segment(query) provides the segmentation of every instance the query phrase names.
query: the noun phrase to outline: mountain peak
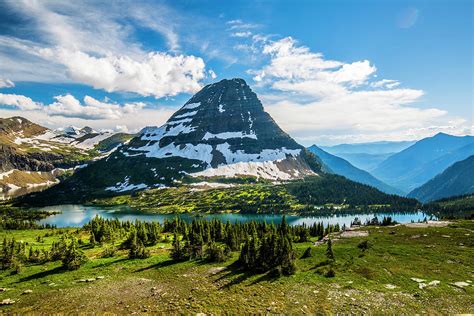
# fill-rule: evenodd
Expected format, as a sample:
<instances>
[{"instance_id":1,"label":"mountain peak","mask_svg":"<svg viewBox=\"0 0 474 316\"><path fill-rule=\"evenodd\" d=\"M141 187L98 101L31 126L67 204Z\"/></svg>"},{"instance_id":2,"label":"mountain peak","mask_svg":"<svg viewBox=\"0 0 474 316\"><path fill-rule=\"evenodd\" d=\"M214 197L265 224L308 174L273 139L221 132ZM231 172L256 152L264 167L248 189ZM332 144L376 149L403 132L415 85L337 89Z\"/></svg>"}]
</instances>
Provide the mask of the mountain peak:
<instances>
[{"instance_id":1,"label":"mountain peak","mask_svg":"<svg viewBox=\"0 0 474 316\"><path fill-rule=\"evenodd\" d=\"M273 180L290 180L314 174L320 170L319 161L281 129L264 109L257 96L242 78L226 79L206 86L191 98L160 127L146 127L126 145L122 146L111 155L83 169L69 180L77 189L77 183L81 182L94 183L97 192L122 192L155 187L172 186L186 178L223 176L228 177L251 176Z\"/></svg>"},{"instance_id":2,"label":"mountain peak","mask_svg":"<svg viewBox=\"0 0 474 316\"><path fill-rule=\"evenodd\" d=\"M446 133L440 132L439 132L432 137L432 138L436 138L449 137L453 136L454 135L450 135Z\"/></svg>"},{"instance_id":3,"label":"mountain peak","mask_svg":"<svg viewBox=\"0 0 474 316\"><path fill-rule=\"evenodd\" d=\"M304 148L298 144L280 129L263 107L257 96L246 83L243 79L234 78L222 80L216 83L208 85L198 92L161 127L150 127L142 130L139 142L133 142L127 152L129 154L144 152L147 157L158 157L171 156L178 153L182 156L193 159L198 156L205 168L234 163L252 161L264 161L276 159L285 159L287 155L297 156ZM191 152L183 153L182 148L192 148ZM271 150L273 155L267 155Z\"/></svg>"}]
</instances>

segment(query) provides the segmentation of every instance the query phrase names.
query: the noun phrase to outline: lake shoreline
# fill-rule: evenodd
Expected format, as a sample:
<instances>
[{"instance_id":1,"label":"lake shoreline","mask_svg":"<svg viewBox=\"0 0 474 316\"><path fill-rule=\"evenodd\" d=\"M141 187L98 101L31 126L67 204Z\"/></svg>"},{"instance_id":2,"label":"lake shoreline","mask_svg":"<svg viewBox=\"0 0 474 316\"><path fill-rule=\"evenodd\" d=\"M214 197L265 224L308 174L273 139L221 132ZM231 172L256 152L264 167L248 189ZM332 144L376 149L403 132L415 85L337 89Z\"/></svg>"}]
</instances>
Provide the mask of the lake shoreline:
<instances>
[{"instance_id":1,"label":"lake shoreline","mask_svg":"<svg viewBox=\"0 0 474 316\"><path fill-rule=\"evenodd\" d=\"M385 217L392 217L392 219L400 223L404 223L421 221L435 217L422 211L408 212L346 212L340 211L329 213L322 212L309 214L293 213L243 213L239 212L201 213L196 212L190 213L171 213L164 214L141 211L126 205L101 207L97 206L83 205L60 205L41 208L36 210L56 213L39 221L38 224L45 224L54 225L59 228L72 227L79 227L85 224L97 215L107 219L118 219L122 221L135 221L135 220L163 222L178 217L190 222L196 219L204 220L219 219L225 222L245 222L250 221L279 223L284 215L290 225L297 225L303 223L310 225L315 222L322 222L326 224L336 224L349 226L352 221L356 218L364 222L377 216L381 221Z\"/></svg>"}]
</instances>

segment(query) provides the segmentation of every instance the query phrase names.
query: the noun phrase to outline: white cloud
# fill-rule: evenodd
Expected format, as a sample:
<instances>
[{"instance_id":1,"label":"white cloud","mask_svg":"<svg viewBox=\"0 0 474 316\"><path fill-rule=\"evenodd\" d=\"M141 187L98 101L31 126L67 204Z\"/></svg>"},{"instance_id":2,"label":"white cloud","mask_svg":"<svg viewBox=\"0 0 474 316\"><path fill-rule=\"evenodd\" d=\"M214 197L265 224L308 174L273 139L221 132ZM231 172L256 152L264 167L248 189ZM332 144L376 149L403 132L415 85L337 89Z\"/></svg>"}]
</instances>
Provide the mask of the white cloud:
<instances>
[{"instance_id":1,"label":"white cloud","mask_svg":"<svg viewBox=\"0 0 474 316\"><path fill-rule=\"evenodd\" d=\"M227 25L229 25L229 29L232 30L241 30L254 29L259 27L259 25L258 24L248 23L243 22L241 19L234 19L236 20L231 20L226 22Z\"/></svg>"},{"instance_id":2,"label":"white cloud","mask_svg":"<svg viewBox=\"0 0 474 316\"><path fill-rule=\"evenodd\" d=\"M370 86L374 88L386 88L391 89L400 85L400 82L396 80L384 79L377 81L371 83Z\"/></svg>"},{"instance_id":3,"label":"white cloud","mask_svg":"<svg viewBox=\"0 0 474 316\"><path fill-rule=\"evenodd\" d=\"M89 126L96 130L103 130L107 129L120 131L127 131L131 133L135 133L139 131L145 126L152 126L161 125L172 115L175 110L167 107L160 107L158 108L145 108L135 113L123 113L120 120L114 119L105 119L91 120L78 117L68 117L66 121L63 116L52 116L47 113L47 111L28 111L0 108L0 117L22 116L34 122L46 127L55 129L71 125L76 126ZM117 125L122 125L122 127L117 128ZM126 123L126 130L125 128L123 123Z\"/></svg>"},{"instance_id":4,"label":"white cloud","mask_svg":"<svg viewBox=\"0 0 474 316\"><path fill-rule=\"evenodd\" d=\"M248 37L252 36L252 32L248 31L243 31L245 32L235 32L231 33L231 36L234 37Z\"/></svg>"},{"instance_id":5,"label":"white cloud","mask_svg":"<svg viewBox=\"0 0 474 316\"><path fill-rule=\"evenodd\" d=\"M217 74L212 70L210 70L209 69L208 74L211 79L215 79L217 78Z\"/></svg>"},{"instance_id":6,"label":"white cloud","mask_svg":"<svg viewBox=\"0 0 474 316\"><path fill-rule=\"evenodd\" d=\"M177 17L164 5L157 3L141 3L137 5L130 5L124 2L113 2L105 4L86 1L68 2L46 1L16 1L7 3L11 9L27 17L37 38L36 42L0 36L0 71L18 81L30 80L44 82L54 80L61 82L70 81L90 85L98 89L103 89L109 92L116 91L132 92L145 96L153 96L157 98L179 94L196 92L201 86L201 82L206 76L205 64L202 58L175 53L179 48L179 38L175 29ZM133 40L137 26L149 29L163 35L173 53L153 51L145 51L142 46Z\"/></svg>"},{"instance_id":7,"label":"white cloud","mask_svg":"<svg viewBox=\"0 0 474 316\"><path fill-rule=\"evenodd\" d=\"M12 81L8 79L4 79L0 78L0 88L10 88L15 86L14 82L12 82Z\"/></svg>"},{"instance_id":8,"label":"white cloud","mask_svg":"<svg viewBox=\"0 0 474 316\"><path fill-rule=\"evenodd\" d=\"M58 116L96 120L105 119L116 120L122 118L124 114L135 113L144 107L144 103L128 103L122 106L117 104L101 102L89 96L84 96L84 104L82 104L74 97L70 94L62 96L55 96L56 102L53 103L45 107L45 111L52 116Z\"/></svg>"},{"instance_id":9,"label":"white cloud","mask_svg":"<svg viewBox=\"0 0 474 316\"><path fill-rule=\"evenodd\" d=\"M266 109L282 127L298 140L308 145L312 143L329 143L344 139L352 141L368 141L386 139L412 139L426 136L446 129L444 122L448 120L456 121L459 125L455 128L451 128L451 133L460 133L466 130L466 120L450 117L446 111L433 108L420 108L415 105L425 95L421 89L397 88L399 81L386 79L375 81L377 68L367 60L358 61L347 63L340 61L325 59L322 54L313 52L308 48L300 45L291 37L272 41L266 38L260 47L261 53L269 58L262 68L250 71L260 88L270 88L270 94L262 97Z\"/></svg>"},{"instance_id":10,"label":"white cloud","mask_svg":"<svg viewBox=\"0 0 474 316\"><path fill-rule=\"evenodd\" d=\"M115 131L124 133L128 133L129 131L128 126L126 125L116 125L115 127Z\"/></svg>"},{"instance_id":11,"label":"white cloud","mask_svg":"<svg viewBox=\"0 0 474 316\"><path fill-rule=\"evenodd\" d=\"M255 75L254 80L260 81L266 78L281 78L286 80L309 79L314 79L316 74L325 69L332 69L343 65L340 62L324 59L322 54L316 53L312 53L307 47L301 46L296 46L296 42L291 36L265 45L264 44L262 53L271 57L270 64L257 71L254 70L250 72Z\"/></svg>"},{"instance_id":12,"label":"white cloud","mask_svg":"<svg viewBox=\"0 0 474 316\"><path fill-rule=\"evenodd\" d=\"M30 111L43 112L50 116L57 116L71 118L78 118L86 120L117 120L128 114L134 114L145 107L145 104L140 102L134 103L127 103L120 105L115 103L101 102L89 96L85 96L83 104L73 96L69 94L53 97L56 101L48 105L33 101L31 98L22 95L10 94L4 94L0 93L0 105L9 106L16 108L23 111Z\"/></svg>"},{"instance_id":13,"label":"white cloud","mask_svg":"<svg viewBox=\"0 0 474 316\"><path fill-rule=\"evenodd\" d=\"M32 99L22 95L10 94L6 94L0 93L0 105L3 105L16 107L20 109L20 110L27 111L41 109L42 105L39 103L33 101Z\"/></svg>"},{"instance_id":14,"label":"white cloud","mask_svg":"<svg viewBox=\"0 0 474 316\"><path fill-rule=\"evenodd\" d=\"M120 91L133 92L145 96L153 96L157 98L175 95L182 92L191 93L195 92L201 88L200 82L206 75L204 61L199 57L179 55L175 56L164 53L150 53L139 60L133 59L127 56L110 55L103 57L95 57L79 51L73 51L62 49L47 49L40 49L40 54L46 58L60 62L67 67L69 76L75 81L84 83L98 89L103 89L108 92Z\"/></svg>"}]
</instances>

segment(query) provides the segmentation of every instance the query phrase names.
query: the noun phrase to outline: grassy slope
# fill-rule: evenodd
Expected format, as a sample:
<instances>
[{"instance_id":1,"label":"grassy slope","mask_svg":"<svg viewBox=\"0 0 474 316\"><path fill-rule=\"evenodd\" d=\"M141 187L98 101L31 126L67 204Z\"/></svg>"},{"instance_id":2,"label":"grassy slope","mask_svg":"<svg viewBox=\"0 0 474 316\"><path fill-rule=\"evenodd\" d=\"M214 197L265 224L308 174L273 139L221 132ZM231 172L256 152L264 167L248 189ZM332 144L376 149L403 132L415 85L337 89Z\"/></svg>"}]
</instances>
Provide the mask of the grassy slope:
<instances>
[{"instance_id":1,"label":"grassy slope","mask_svg":"<svg viewBox=\"0 0 474 316\"><path fill-rule=\"evenodd\" d=\"M224 311L232 314L273 312L290 314L351 312L364 313L370 311L378 313L468 313L474 310L473 300L474 290L472 286L460 289L448 283L474 279L472 256L474 221L461 221L448 227L419 228L397 227L367 228L370 232L369 237L337 240L333 246L336 259L335 278L326 278L318 273L317 264L324 260L325 246L315 247L311 258L297 260L299 270L295 276L273 279L266 275L248 275L232 269L213 274L212 268L231 265L238 255L221 265L198 262L173 263L168 256L169 243L162 243L152 249L153 256L145 260L127 260L124 253L117 254L115 258L99 259L101 248L87 249L86 253L91 260L78 271L66 272L59 269L59 262L25 267L21 275L12 275L8 272L0 272L0 285L10 290L0 293L0 299L10 298L17 301L14 305L1 307L4 312L24 313L113 312L122 314L142 311L193 314L200 312L215 314ZM36 235L44 236L47 231L34 231L2 231L0 236L13 236L37 247L49 246L58 235L45 238L44 245L34 242ZM412 281L412 277L441 281L440 285L419 290L417 283ZM362 257L356 244L367 238L372 246ZM78 283L79 279L96 277L100 275L106 278L92 283ZM294 244L299 255L312 243ZM20 295L25 289L33 289L33 294ZM386 288L384 284L394 284L397 288L391 290Z\"/></svg>"},{"instance_id":2,"label":"grassy slope","mask_svg":"<svg viewBox=\"0 0 474 316\"><path fill-rule=\"evenodd\" d=\"M308 177L303 180L295 181L279 185L274 185L270 183L260 183L239 185L229 188L216 188L197 191L194 187L182 186L174 188L146 190L130 195L125 195L95 200L91 202L99 205L109 205L126 204L145 211L161 213L208 212L220 212L225 211L259 213L277 212L307 212L315 209L307 206L317 206L330 204L359 206L363 205L382 206L398 206L400 211L404 206L413 211L417 205L416 201L392 195L388 195L366 185L353 182L339 176L326 174L322 177Z\"/></svg>"}]
</instances>

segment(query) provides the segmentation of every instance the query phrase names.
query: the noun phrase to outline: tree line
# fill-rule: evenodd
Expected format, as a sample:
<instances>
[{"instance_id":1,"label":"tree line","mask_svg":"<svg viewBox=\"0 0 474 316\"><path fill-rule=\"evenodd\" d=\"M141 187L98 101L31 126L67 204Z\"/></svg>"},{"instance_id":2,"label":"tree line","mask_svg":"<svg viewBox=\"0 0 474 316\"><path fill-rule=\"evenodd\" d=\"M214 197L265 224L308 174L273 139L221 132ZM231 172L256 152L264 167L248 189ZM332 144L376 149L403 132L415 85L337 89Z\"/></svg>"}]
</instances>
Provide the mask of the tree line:
<instances>
[{"instance_id":1,"label":"tree line","mask_svg":"<svg viewBox=\"0 0 474 316\"><path fill-rule=\"evenodd\" d=\"M21 270L21 266L29 263L33 264L61 260L63 268L71 270L78 268L88 260L83 250L100 245L103 249L102 257L113 257L117 250L126 250L130 259L143 259L151 256L150 247L162 242L172 244L170 256L174 261L201 260L212 262L224 262L237 251L238 257L237 264L244 270L257 273L273 270L279 274L285 275L292 274L296 270L293 243L307 242L311 236L321 240L330 233L341 230L339 225L325 225L321 222L310 225L301 225L289 226L284 216L279 224L251 221L243 223L224 222L218 219L206 220L195 220L189 223L178 217L171 220L165 220L163 224L157 222L129 221L122 222L116 219L106 219L97 216L87 224L73 232L64 234L62 230L54 230L44 236L47 237L54 233L62 236L53 242L50 249L33 248L25 243L5 238L0 251L0 268L5 269ZM89 233L88 241L77 237L85 232ZM41 242L44 237L38 236L36 242Z\"/></svg>"}]
</instances>

